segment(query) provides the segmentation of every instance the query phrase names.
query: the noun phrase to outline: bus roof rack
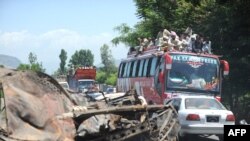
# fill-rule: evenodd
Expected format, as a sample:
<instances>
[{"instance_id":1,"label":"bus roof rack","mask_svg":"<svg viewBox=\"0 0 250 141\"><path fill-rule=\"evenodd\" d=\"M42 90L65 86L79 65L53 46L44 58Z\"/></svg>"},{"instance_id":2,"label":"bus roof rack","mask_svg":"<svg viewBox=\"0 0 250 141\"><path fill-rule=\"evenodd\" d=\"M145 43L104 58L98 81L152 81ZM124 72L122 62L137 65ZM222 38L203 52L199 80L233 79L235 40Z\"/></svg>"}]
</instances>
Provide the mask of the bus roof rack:
<instances>
[{"instance_id":1,"label":"bus roof rack","mask_svg":"<svg viewBox=\"0 0 250 141\"><path fill-rule=\"evenodd\" d=\"M158 46L151 46L149 47L144 49L142 53L138 53L138 51L136 50L128 53L127 58L130 58L137 57L137 55L152 54L159 52L161 52L160 49L160 47ZM133 48L135 48L136 49L140 47L138 46L137 46Z\"/></svg>"},{"instance_id":2,"label":"bus roof rack","mask_svg":"<svg viewBox=\"0 0 250 141\"><path fill-rule=\"evenodd\" d=\"M157 56L163 54L165 52L174 52L178 53L176 52L187 54L195 54L213 57L222 57L222 55L207 54L203 53L198 53L183 51L174 50L170 51L166 51L161 49L160 46L151 46L147 48L143 48L145 49L141 52L138 51L140 47L141 46L135 46L137 47L132 47L136 50L129 52L128 51L127 58L134 58L140 56L149 55L151 54Z\"/></svg>"}]
</instances>

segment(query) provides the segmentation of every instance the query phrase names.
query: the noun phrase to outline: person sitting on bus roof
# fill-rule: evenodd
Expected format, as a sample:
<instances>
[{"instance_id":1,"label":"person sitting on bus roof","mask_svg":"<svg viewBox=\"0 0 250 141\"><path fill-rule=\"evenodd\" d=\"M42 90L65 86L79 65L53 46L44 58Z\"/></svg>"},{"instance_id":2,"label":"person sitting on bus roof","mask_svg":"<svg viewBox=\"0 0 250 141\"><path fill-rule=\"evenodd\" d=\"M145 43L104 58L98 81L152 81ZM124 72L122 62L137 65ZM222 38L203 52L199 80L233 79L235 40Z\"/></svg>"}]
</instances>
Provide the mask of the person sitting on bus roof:
<instances>
[{"instance_id":1,"label":"person sitting on bus roof","mask_svg":"<svg viewBox=\"0 0 250 141\"><path fill-rule=\"evenodd\" d=\"M205 53L211 54L211 41L209 41L207 37L205 38L204 39L202 50L204 54Z\"/></svg>"},{"instance_id":2,"label":"person sitting on bus roof","mask_svg":"<svg viewBox=\"0 0 250 141\"><path fill-rule=\"evenodd\" d=\"M192 34L192 29L190 27L186 27L188 28L184 31L184 35L185 34L190 37Z\"/></svg>"},{"instance_id":3,"label":"person sitting on bus roof","mask_svg":"<svg viewBox=\"0 0 250 141\"><path fill-rule=\"evenodd\" d=\"M142 38L140 37L138 38L137 39L139 43L139 44L140 45L135 47L136 52L137 52L135 56L139 55L139 53L140 55L143 49L142 44Z\"/></svg>"},{"instance_id":4,"label":"person sitting on bus roof","mask_svg":"<svg viewBox=\"0 0 250 141\"><path fill-rule=\"evenodd\" d=\"M163 36L163 40L161 46L160 45L161 50L167 51L170 50L169 42L169 38L167 36Z\"/></svg>"},{"instance_id":5,"label":"person sitting on bus roof","mask_svg":"<svg viewBox=\"0 0 250 141\"><path fill-rule=\"evenodd\" d=\"M173 47L170 49L175 50L179 51L180 49L180 42L178 38L176 33L173 31L171 31L171 37L169 41L169 45Z\"/></svg>"},{"instance_id":6,"label":"person sitting on bus roof","mask_svg":"<svg viewBox=\"0 0 250 141\"><path fill-rule=\"evenodd\" d=\"M195 52L196 47L195 46L195 42L197 34L193 34L193 36L192 34L189 41L189 45L192 50L192 52Z\"/></svg>"},{"instance_id":7,"label":"person sitting on bus roof","mask_svg":"<svg viewBox=\"0 0 250 141\"><path fill-rule=\"evenodd\" d=\"M155 40L155 45L159 47L162 45L163 39L163 32L161 31L159 31Z\"/></svg>"},{"instance_id":8,"label":"person sitting on bus roof","mask_svg":"<svg viewBox=\"0 0 250 141\"><path fill-rule=\"evenodd\" d=\"M147 38L143 38L142 40L142 38L138 38L138 39L140 43L139 49L136 55L134 56L138 56L138 55L143 53L144 49L145 51L147 47L149 43L149 42Z\"/></svg>"},{"instance_id":9,"label":"person sitting on bus roof","mask_svg":"<svg viewBox=\"0 0 250 141\"><path fill-rule=\"evenodd\" d=\"M180 38L181 46L182 46L182 50L181 51L191 52L192 50L190 46L189 47L190 38L188 34L184 33L183 33Z\"/></svg>"},{"instance_id":10,"label":"person sitting on bus roof","mask_svg":"<svg viewBox=\"0 0 250 141\"><path fill-rule=\"evenodd\" d=\"M166 29L164 29L163 32L163 36L168 37L170 37L171 33Z\"/></svg>"},{"instance_id":11,"label":"person sitting on bus roof","mask_svg":"<svg viewBox=\"0 0 250 141\"><path fill-rule=\"evenodd\" d=\"M149 48L155 45L154 40L153 38L149 37L148 40L147 48Z\"/></svg>"},{"instance_id":12,"label":"person sitting on bus roof","mask_svg":"<svg viewBox=\"0 0 250 141\"><path fill-rule=\"evenodd\" d=\"M166 45L163 45L167 38L168 41L170 38L170 33L167 29L163 29L163 31L159 31L157 35L156 42L156 46L161 47Z\"/></svg>"},{"instance_id":13,"label":"person sitting on bus roof","mask_svg":"<svg viewBox=\"0 0 250 141\"><path fill-rule=\"evenodd\" d=\"M137 50L136 49L135 47L134 47L130 47L129 50L128 55Z\"/></svg>"},{"instance_id":14,"label":"person sitting on bus roof","mask_svg":"<svg viewBox=\"0 0 250 141\"><path fill-rule=\"evenodd\" d=\"M193 51L193 52L197 53L201 53L202 52L203 42L203 37L197 34L196 39L194 42Z\"/></svg>"}]
</instances>

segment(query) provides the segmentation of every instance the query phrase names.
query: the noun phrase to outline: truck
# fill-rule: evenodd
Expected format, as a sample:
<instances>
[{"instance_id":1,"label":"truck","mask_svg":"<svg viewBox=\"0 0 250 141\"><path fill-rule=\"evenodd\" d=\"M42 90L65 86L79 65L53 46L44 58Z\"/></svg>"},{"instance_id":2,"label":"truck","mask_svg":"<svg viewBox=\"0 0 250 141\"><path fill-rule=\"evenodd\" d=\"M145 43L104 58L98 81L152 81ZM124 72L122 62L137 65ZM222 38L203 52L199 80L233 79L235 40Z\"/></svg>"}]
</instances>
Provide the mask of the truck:
<instances>
[{"instance_id":1,"label":"truck","mask_svg":"<svg viewBox=\"0 0 250 141\"><path fill-rule=\"evenodd\" d=\"M73 71L67 75L67 80L69 87L69 89L79 92L79 91L84 92L86 92L90 86L94 84L95 83L96 75L96 68L93 66L89 66L91 67L79 67L74 71Z\"/></svg>"}]
</instances>

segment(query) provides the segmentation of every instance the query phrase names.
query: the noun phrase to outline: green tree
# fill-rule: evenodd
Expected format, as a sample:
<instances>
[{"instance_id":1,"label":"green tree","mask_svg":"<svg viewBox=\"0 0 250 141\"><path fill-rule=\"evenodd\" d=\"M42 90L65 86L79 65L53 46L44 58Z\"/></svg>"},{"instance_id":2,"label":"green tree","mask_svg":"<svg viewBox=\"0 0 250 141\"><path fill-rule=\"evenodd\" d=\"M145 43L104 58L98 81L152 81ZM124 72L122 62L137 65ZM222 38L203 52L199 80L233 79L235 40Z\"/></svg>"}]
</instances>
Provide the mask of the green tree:
<instances>
[{"instance_id":1,"label":"green tree","mask_svg":"<svg viewBox=\"0 0 250 141\"><path fill-rule=\"evenodd\" d=\"M96 76L96 81L98 81L100 83L105 83L105 82L107 78L107 76L105 72L100 70L98 70Z\"/></svg>"},{"instance_id":2,"label":"green tree","mask_svg":"<svg viewBox=\"0 0 250 141\"><path fill-rule=\"evenodd\" d=\"M26 70L30 70L30 65L28 64L20 64L17 68L18 70L22 70L22 71Z\"/></svg>"},{"instance_id":3,"label":"green tree","mask_svg":"<svg viewBox=\"0 0 250 141\"><path fill-rule=\"evenodd\" d=\"M21 64L16 68L19 70L28 70L37 71L44 72L46 71L45 68L44 69L41 61L40 64L37 60L37 57L34 53L30 52L28 56L28 57L30 64Z\"/></svg>"},{"instance_id":4,"label":"green tree","mask_svg":"<svg viewBox=\"0 0 250 141\"><path fill-rule=\"evenodd\" d=\"M110 75L107 79L106 77L105 84L106 84L115 86L117 81L117 73L113 73L115 74L110 74Z\"/></svg>"},{"instance_id":5,"label":"green tree","mask_svg":"<svg viewBox=\"0 0 250 141\"><path fill-rule=\"evenodd\" d=\"M30 52L28 57L29 61L29 62L31 65L36 63L37 62L37 58L36 54L35 54L31 52Z\"/></svg>"},{"instance_id":6,"label":"green tree","mask_svg":"<svg viewBox=\"0 0 250 141\"><path fill-rule=\"evenodd\" d=\"M93 66L94 60L94 56L90 50L89 49L85 50L81 49L82 50L77 51L72 55L70 60L69 62L69 66L73 65L76 66Z\"/></svg>"},{"instance_id":7,"label":"green tree","mask_svg":"<svg viewBox=\"0 0 250 141\"><path fill-rule=\"evenodd\" d=\"M66 68L65 68L67 57L67 52L63 49L61 49L61 52L59 56L60 60L60 72L63 74L67 73L66 72Z\"/></svg>"},{"instance_id":8,"label":"green tree","mask_svg":"<svg viewBox=\"0 0 250 141\"><path fill-rule=\"evenodd\" d=\"M101 55L102 64L105 66L103 67L104 71L108 74L113 73L117 71L117 68L115 66L114 59L112 55L111 50L110 50L108 45L104 44L100 49Z\"/></svg>"}]
</instances>

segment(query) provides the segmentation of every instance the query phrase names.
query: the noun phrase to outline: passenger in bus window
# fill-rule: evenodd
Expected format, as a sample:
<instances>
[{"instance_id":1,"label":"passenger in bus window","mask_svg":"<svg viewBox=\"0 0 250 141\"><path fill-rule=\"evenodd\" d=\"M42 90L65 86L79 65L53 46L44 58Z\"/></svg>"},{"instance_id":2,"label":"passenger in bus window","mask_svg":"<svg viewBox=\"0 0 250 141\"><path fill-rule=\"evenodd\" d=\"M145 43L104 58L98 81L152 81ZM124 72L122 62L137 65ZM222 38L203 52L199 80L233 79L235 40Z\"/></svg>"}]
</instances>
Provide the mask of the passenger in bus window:
<instances>
[{"instance_id":1,"label":"passenger in bus window","mask_svg":"<svg viewBox=\"0 0 250 141\"><path fill-rule=\"evenodd\" d=\"M205 79L198 76L194 73L190 76L191 82L192 83L185 85L190 88L200 89L204 89L206 84L206 83Z\"/></svg>"}]
</instances>

